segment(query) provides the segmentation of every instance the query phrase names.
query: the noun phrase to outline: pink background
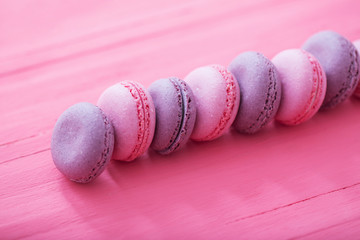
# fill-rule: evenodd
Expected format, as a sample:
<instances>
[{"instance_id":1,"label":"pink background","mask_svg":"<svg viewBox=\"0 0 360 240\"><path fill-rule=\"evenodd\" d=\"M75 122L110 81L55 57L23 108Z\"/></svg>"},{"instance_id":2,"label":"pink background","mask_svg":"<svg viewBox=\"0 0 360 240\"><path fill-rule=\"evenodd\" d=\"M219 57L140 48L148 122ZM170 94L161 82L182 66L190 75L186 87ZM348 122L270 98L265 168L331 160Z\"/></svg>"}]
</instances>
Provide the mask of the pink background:
<instances>
[{"instance_id":1,"label":"pink background","mask_svg":"<svg viewBox=\"0 0 360 240\"><path fill-rule=\"evenodd\" d=\"M194 68L215 63L226 65L238 54L247 50L258 50L270 58L286 48L298 48L311 34L324 29L332 29L352 40L360 39L360 1L349 0L295 1L273 0L239 0L131 1L11 0L0 3L0 239L9 239L267 239L355 239L360 237L360 101L352 98L331 111L319 113L308 122L296 127L287 127L277 124L271 125L258 134L249 137L230 131L218 140L204 143L189 142L184 149L165 158L151 151L132 163L111 162L107 170L93 184L81 185L68 181L56 169L51 159L50 144L52 129L58 117L66 108L80 101L96 102L102 91L119 80L136 80L147 86L161 77L177 76L182 78Z\"/></svg>"}]
</instances>

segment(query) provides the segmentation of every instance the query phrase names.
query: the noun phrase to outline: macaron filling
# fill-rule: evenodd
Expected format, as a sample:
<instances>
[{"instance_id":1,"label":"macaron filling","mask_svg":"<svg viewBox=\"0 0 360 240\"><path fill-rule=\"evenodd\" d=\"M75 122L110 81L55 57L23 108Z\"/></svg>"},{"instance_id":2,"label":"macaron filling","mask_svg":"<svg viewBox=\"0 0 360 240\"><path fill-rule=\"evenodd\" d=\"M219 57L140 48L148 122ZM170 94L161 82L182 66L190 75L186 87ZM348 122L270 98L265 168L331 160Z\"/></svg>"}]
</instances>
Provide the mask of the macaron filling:
<instances>
[{"instance_id":1,"label":"macaron filling","mask_svg":"<svg viewBox=\"0 0 360 240\"><path fill-rule=\"evenodd\" d=\"M188 84L187 84L182 80L176 77L171 77L169 78L160 79L149 86L148 91L154 103L156 114L156 124L154 137L151 146L151 148L161 154L169 154L178 149L186 143L190 136L194 127L196 116L196 112L195 101L193 101L194 96Z\"/></svg>"},{"instance_id":2,"label":"macaron filling","mask_svg":"<svg viewBox=\"0 0 360 240\"><path fill-rule=\"evenodd\" d=\"M175 78L169 78L170 81L173 85L176 90L177 93L178 103L179 108L181 109L178 116L179 117L177 123L176 127L171 138L169 142L170 144L167 148L163 149L158 152L162 154L167 154L174 151L179 147L182 140L186 134L187 129L186 128L187 122L189 118L189 114L186 112L188 105L187 95L184 91L184 86L180 86L181 83Z\"/></svg>"},{"instance_id":3,"label":"macaron filling","mask_svg":"<svg viewBox=\"0 0 360 240\"><path fill-rule=\"evenodd\" d=\"M177 96L177 103L180 110L178 113L177 118L178 116L176 127L171 137L169 142L170 144L168 147L163 150L159 151L160 152L164 154L174 148L176 143L178 143L180 135L180 130L183 126L184 122L184 101L185 103L183 93L180 86L175 78L169 78L170 81L173 85L176 90Z\"/></svg>"},{"instance_id":4,"label":"macaron filling","mask_svg":"<svg viewBox=\"0 0 360 240\"><path fill-rule=\"evenodd\" d=\"M134 159L135 158L146 150L149 136L150 136L150 108L147 96L141 86L136 83L137 82L128 81L126 82L119 83L128 89L135 101L137 109L138 123L137 140L136 144L128 158L125 161Z\"/></svg>"}]
</instances>

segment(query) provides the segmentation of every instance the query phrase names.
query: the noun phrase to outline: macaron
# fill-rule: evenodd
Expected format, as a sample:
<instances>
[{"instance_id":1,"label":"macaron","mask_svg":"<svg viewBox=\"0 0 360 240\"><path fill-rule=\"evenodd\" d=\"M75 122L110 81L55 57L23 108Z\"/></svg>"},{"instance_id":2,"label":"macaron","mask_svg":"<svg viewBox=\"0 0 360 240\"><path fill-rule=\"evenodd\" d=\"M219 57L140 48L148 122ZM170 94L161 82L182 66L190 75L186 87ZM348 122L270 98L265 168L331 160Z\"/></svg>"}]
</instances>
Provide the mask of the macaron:
<instances>
[{"instance_id":1,"label":"macaron","mask_svg":"<svg viewBox=\"0 0 360 240\"><path fill-rule=\"evenodd\" d=\"M318 111L322 104L325 97L326 89L326 75L318 60L312 55L304 50L296 49L290 49L281 52L275 56L272 60L278 72L282 87L282 95L279 108L275 118L280 122L287 125L297 125L308 120Z\"/></svg>"},{"instance_id":2,"label":"macaron","mask_svg":"<svg viewBox=\"0 0 360 240\"><path fill-rule=\"evenodd\" d=\"M62 113L56 123L52 134L51 145L51 152L54 163L58 170L71 180L80 183L87 183L92 181L102 173L109 161L113 152L114 142L114 133L113 128L109 120L101 109L90 103L82 102L72 106Z\"/></svg>"},{"instance_id":3,"label":"macaron","mask_svg":"<svg viewBox=\"0 0 360 240\"><path fill-rule=\"evenodd\" d=\"M141 84L131 81L123 81L106 89L101 95L97 104L105 113L113 124L115 136L114 150L112 158L113 160L131 161L143 154L149 147L153 138L155 126L155 108L151 96Z\"/></svg>"},{"instance_id":4,"label":"macaron","mask_svg":"<svg viewBox=\"0 0 360 240\"><path fill-rule=\"evenodd\" d=\"M230 64L228 68L237 80L241 90L241 96L239 109L233 125L236 130L242 133L254 134L271 121L273 120L280 104L281 94L281 83L278 77L277 71L272 62L261 53L249 51L251 52L245 52L237 56Z\"/></svg>"},{"instance_id":5,"label":"macaron","mask_svg":"<svg viewBox=\"0 0 360 240\"><path fill-rule=\"evenodd\" d=\"M353 44L348 40L336 32L330 31L323 31L312 35L301 48L309 52L317 58L325 71L327 79L327 92L321 109L329 109L334 107L348 98L354 91L359 81L359 55Z\"/></svg>"},{"instance_id":6,"label":"macaron","mask_svg":"<svg viewBox=\"0 0 360 240\"><path fill-rule=\"evenodd\" d=\"M197 111L195 125L190 138L197 141L206 141L213 140L221 136L225 131L229 129L235 118L239 107L240 97L240 88L235 78L225 67L218 65L212 65L198 68L189 73L185 78L184 81L188 83L194 94Z\"/></svg>"},{"instance_id":7,"label":"macaron","mask_svg":"<svg viewBox=\"0 0 360 240\"><path fill-rule=\"evenodd\" d=\"M162 79L156 81L149 86L148 90L154 102L156 114L156 124L154 136L152 143L150 147L161 154L169 154L185 145L189 138L193 130L196 117L196 107L193 93L189 85L179 78L171 77L170 78Z\"/></svg>"},{"instance_id":8,"label":"macaron","mask_svg":"<svg viewBox=\"0 0 360 240\"><path fill-rule=\"evenodd\" d=\"M360 98L360 80L355 90L353 95L359 98ZM360 39L353 42L353 43L359 54L360 54Z\"/></svg>"}]
</instances>

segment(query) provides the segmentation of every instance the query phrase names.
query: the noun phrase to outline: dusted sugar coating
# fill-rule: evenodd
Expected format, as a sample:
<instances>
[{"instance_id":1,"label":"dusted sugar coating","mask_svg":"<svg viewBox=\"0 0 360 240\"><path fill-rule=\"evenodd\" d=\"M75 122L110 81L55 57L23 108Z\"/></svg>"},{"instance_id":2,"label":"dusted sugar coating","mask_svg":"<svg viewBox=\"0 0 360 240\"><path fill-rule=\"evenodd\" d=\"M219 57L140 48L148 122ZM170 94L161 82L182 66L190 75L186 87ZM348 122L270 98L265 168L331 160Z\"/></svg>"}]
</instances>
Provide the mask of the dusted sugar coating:
<instances>
[{"instance_id":1,"label":"dusted sugar coating","mask_svg":"<svg viewBox=\"0 0 360 240\"><path fill-rule=\"evenodd\" d=\"M282 96L279 109L276 116L276 120L287 125L296 125L308 120L318 111L322 104L325 97L326 89L326 76L324 71L317 59L309 53L303 50L297 49L291 49L280 52L272 60L278 71L282 86Z\"/></svg>"},{"instance_id":2,"label":"dusted sugar coating","mask_svg":"<svg viewBox=\"0 0 360 240\"><path fill-rule=\"evenodd\" d=\"M60 116L55 125L52 136L51 145L51 152L54 163L58 170L71 180L76 182L85 183L89 182L93 180L102 173L110 159L113 152L114 140L114 134L112 125L101 109L92 104L83 102L74 105L69 108Z\"/></svg>"},{"instance_id":3,"label":"dusted sugar coating","mask_svg":"<svg viewBox=\"0 0 360 240\"><path fill-rule=\"evenodd\" d=\"M335 32L329 31L322 31L312 36L306 41L302 47L305 50L309 52L317 58L325 71L327 79L327 92L321 109L329 109L334 107L349 97L354 91L359 81L359 55L354 46L351 42L342 36Z\"/></svg>"},{"instance_id":4,"label":"dusted sugar coating","mask_svg":"<svg viewBox=\"0 0 360 240\"><path fill-rule=\"evenodd\" d=\"M188 74L184 80L189 84L194 94L197 111L195 124L191 139L198 141L207 141L215 139L221 136L232 124L236 116L240 100L240 90L237 81L229 71L225 67L217 65L212 65L198 68Z\"/></svg>"},{"instance_id":5,"label":"dusted sugar coating","mask_svg":"<svg viewBox=\"0 0 360 240\"><path fill-rule=\"evenodd\" d=\"M189 86L184 81L178 78L173 77L165 79L161 79L151 84L148 90L154 102L156 114L156 123L155 132L151 148L162 154L168 154L182 147L188 140L193 130L196 117L196 108L193 93Z\"/></svg>"},{"instance_id":6,"label":"dusted sugar coating","mask_svg":"<svg viewBox=\"0 0 360 240\"><path fill-rule=\"evenodd\" d=\"M112 158L116 160L131 161L144 153L149 147L153 138L155 126L155 111L153 102L151 97L144 87L140 84L132 81L124 81L110 87L103 92L98 101L98 106L102 109L112 122L114 128L115 136L114 152Z\"/></svg>"},{"instance_id":7,"label":"dusted sugar coating","mask_svg":"<svg viewBox=\"0 0 360 240\"><path fill-rule=\"evenodd\" d=\"M281 94L281 83L278 77L276 68L271 61L262 54L257 52L245 52L236 57L230 64L228 68L237 80L241 90L241 98L238 112L233 124L234 128L240 132L251 134L257 132L268 123L273 120L280 104Z\"/></svg>"},{"instance_id":8,"label":"dusted sugar coating","mask_svg":"<svg viewBox=\"0 0 360 240\"><path fill-rule=\"evenodd\" d=\"M358 97L359 99L360 97L360 80L354 92L354 96ZM356 49L357 49L358 55L360 52L360 39L353 42L353 43Z\"/></svg>"}]
</instances>

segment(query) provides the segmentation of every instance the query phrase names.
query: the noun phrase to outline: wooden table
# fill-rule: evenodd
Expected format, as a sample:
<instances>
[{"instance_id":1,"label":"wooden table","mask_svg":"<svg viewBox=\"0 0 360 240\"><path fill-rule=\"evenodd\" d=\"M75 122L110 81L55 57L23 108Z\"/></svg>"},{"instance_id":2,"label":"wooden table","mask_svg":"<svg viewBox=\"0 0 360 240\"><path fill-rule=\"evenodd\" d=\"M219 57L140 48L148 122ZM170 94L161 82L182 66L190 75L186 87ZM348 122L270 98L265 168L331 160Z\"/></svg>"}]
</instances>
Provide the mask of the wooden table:
<instances>
[{"instance_id":1,"label":"wooden table","mask_svg":"<svg viewBox=\"0 0 360 240\"><path fill-rule=\"evenodd\" d=\"M194 68L214 63L226 65L239 53L249 50L260 51L270 58L280 51L290 48L299 48L310 35L325 28L335 30L353 41L360 38L360 1L350 0L291 1L277 0L251 0L119 1L5 0L0 2L0 154L0 239L360 239L360 101L352 98L332 110L318 113L313 119L296 127L287 127L274 123L259 133L249 136L230 131L218 140L203 143L189 142L184 149L169 156L161 156L150 150L132 163L111 162L104 174L91 184L83 185L70 182L59 173L52 161L50 147L52 129L58 117L66 108L80 101L95 102L103 90L121 80L136 80L147 86L161 77L177 76L182 78Z\"/></svg>"}]
</instances>

